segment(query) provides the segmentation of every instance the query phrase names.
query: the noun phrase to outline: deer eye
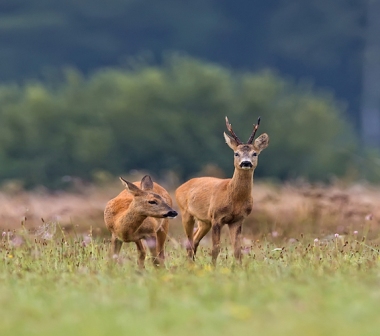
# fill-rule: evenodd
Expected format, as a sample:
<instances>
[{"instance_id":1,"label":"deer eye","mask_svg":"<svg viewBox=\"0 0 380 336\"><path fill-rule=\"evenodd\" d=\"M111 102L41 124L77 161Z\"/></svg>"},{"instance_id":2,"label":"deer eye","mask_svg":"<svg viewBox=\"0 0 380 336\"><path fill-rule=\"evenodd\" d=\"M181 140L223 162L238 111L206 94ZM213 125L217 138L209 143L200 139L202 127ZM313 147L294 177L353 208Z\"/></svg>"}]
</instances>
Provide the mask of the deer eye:
<instances>
[{"instance_id":1,"label":"deer eye","mask_svg":"<svg viewBox=\"0 0 380 336\"><path fill-rule=\"evenodd\" d=\"M235 152L234 155L236 157L240 156L239 155L239 153Z\"/></svg>"},{"instance_id":2,"label":"deer eye","mask_svg":"<svg viewBox=\"0 0 380 336\"><path fill-rule=\"evenodd\" d=\"M150 204L154 204L157 205L157 201L151 200L147 202Z\"/></svg>"},{"instance_id":3,"label":"deer eye","mask_svg":"<svg viewBox=\"0 0 380 336\"><path fill-rule=\"evenodd\" d=\"M253 156L257 156L257 153L256 152L251 155Z\"/></svg>"}]
</instances>

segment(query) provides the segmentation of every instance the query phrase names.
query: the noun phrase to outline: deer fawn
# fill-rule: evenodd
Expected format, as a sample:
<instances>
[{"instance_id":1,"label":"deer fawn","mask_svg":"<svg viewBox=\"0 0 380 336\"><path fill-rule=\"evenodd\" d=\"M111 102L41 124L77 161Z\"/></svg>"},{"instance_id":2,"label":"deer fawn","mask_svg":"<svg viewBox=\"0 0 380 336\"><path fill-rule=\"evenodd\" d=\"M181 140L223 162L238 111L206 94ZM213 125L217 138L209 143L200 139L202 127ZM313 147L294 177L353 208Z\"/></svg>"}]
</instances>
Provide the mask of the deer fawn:
<instances>
[{"instance_id":1,"label":"deer fawn","mask_svg":"<svg viewBox=\"0 0 380 336\"><path fill-rule=\"evenodd\" d=\"M269 136L265 133L260 135L254 142L254 138L260 122L260 117L246 145L241 142L232 129L231 125L226 116L226 126L231 135L223 134L227 144L234 152L234 173L232 179L222 179L210 177L193 178L177 188L175 195L182 217L183 226L188 239L187 252L189 257L194 260L198 246L202 238L212 229L212 262L215 266L220 249L220 239L221 229L224 224L228 224L231 242L234 248L234 256L240 263L241 259L241 240L242 224L244 220L252 211L253 200L252 196L253 174L258 162L258 154L269 145ZM197 228L194 233L194 222L197 221Z\"/></svg>"},{"instance_id":2,"label":"deer fawn","mask_svg":"<svg viewBox=\"0 0 380 336\"><path fill-rule=\"evenodd\" d=\"M145 239L153 257L153 264L157 266L163 265L164 259L164 246L169 226L168 218L173 218L177 216L177 212L172 209L172 199L166 190L158 184L153 182L150 176L147 175L142 178L141 182L129 182L120 177L120 179L126 189L122 191L119 195L107 203L104 213L105 224L112 234L111 245L112 254L117 255L120 251L123 242L135 242L138 252L138 265L143 269L146 254L142 239Z\"/></svg>"}]
</instances>

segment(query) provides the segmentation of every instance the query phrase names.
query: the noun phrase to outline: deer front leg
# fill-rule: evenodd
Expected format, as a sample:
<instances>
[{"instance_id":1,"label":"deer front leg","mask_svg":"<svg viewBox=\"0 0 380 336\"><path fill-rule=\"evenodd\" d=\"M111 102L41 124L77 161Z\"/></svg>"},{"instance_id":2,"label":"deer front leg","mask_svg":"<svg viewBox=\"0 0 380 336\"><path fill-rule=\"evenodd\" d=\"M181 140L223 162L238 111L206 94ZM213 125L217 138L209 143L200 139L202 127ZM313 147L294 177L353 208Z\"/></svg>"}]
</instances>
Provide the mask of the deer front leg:
<instances>
[{"instance_id":1,"label":"deer front leg","mask_svg":"<svg viewBox=\"0 0 380 336\"><path fill-rule=\"evenodd\" d=\"M161 267L164 266L164 249L163 251L164 246L163 245L165 241L166 235L165 233L165 237L162 237L162 234L157 234L157 237L150 237L146 239L146 242L149 248L151 255L153 265L157 267Z\"/></svg>"},{"instance_id":2,"label":"deer front leg","mask_svg":"<svg viewBox=\"0 0 380 336\"><path fill-rule=\"evenodd\" d=\"M123 242L118 239L113 233L112 236L111 240L111 244L110 253L112 258L114 255L118 255L122 246L122 244Z\"/></svg>"},{"instance_id":3,"label":"deer front leg","mask_svg":"<svg viewBox=\"0 0 380 336\"><path fill-rule=\"evenodd\" d=\"M143 245L141 240L139 240L135 242L137 247L138 255L138 264L139 268L144 269L144 263L146 255L145 249Z\"/></svg>"},{"instance_id":4,"label":"deer front leg","mask_svg":"<svg viewBox=\"0 0 380 336\"><path fill-rule=\"evenodd\" d=\"M194 225L195 221L194 217L184 210L182 212L182 221L185 232L188 239L186 246L188 257L192 260L194 260L194 246L193 242L194 232L193 234L194 229Z\"/></svg>"},{"instance_id":5,"label":"deer front leg","mask_svg":"<svg viewBox=\"0 0 380 336\"><path fill-rule=\"evenodd\" d=\"M153 265L155 266L159 266L160 264L160 262L157 249L157 238L152 236L145 239L147 245L150 251Z\"/></svg>"},{"instance_id":6,"label":"deer front leg","mask_svg":"<svg viewBox=\"0 0 380 336\"><path fill-rule=\"evenodd\" d=\"M220 252L220 241L221 229L221 225L217 223L212 226L212 263L215 267L217 258Z\"/></svg>"},{"instance_id":7,"label":"deer front leg","mask_svg":"<svg viewBox=\"0 0 380 336\"><path fill-rule=\"evenodd\" d=\"M167 237L168 224L168 220L164 220L166 221L156 233L156 240L157 244L156 248L157 254L156 259L158 263L157 267L158 266L164 267L165 266L164 262L165 258L165 244Z\"/></svg>"},{"instance_id":8,"label":"deer front leg","mask_svg":"<svg viewBox=\"0 0 380 336\"><path fill-rule=\"evenodd\" d=\"M234 250L234 256L236 260L240 263L241 263L241 256L242 256L241 252L241 248L242 228L242 224L243 223L239 222L238 223L234 223L229 225L229 229L231 244L233 246Z\"/></svg>"}]
</instances>

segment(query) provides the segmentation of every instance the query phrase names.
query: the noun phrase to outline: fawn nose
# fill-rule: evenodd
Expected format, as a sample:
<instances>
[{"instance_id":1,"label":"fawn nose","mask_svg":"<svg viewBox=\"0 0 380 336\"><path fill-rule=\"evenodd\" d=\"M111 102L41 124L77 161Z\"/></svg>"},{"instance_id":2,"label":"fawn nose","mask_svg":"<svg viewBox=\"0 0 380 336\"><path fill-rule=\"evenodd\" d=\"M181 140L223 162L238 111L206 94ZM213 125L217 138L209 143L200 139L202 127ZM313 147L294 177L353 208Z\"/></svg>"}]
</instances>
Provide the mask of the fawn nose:
<instances>
[{"instance_id":1,"label":"fawn nose","mask_svg":"<svg viewBox=\"0 0 380 336\"><path fill-rule=\"evenodd\" d=\"M249 161L243 161L240 163L240 167L243 168L252 168L253 166L251 162Z\"/></svg>"},{"instance_id":2,"label":"fawn nose","mask_svg":"<svg viewBox=\"0 0 380 336\"><path fill-rule=\"evenodd\" d=\"M175 218L178 214L176 211L172 210L170 211L165 215L164 216L164 217L169 218Z\"/></svg>"}]
</instances>

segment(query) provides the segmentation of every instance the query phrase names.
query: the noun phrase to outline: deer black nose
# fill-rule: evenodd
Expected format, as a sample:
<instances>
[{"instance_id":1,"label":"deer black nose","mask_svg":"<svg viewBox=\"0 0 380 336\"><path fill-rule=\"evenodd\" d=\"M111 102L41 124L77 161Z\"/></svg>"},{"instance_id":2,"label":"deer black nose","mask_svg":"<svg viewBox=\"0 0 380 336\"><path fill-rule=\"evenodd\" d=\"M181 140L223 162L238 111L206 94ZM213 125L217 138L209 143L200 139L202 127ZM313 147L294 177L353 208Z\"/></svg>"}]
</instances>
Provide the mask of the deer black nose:
<instances>
[{"instance_id":1,"label":"deer black nose","mask_svg":"<svg viewBox=\"0 0 380 336\"><path fill-rule=\"evenodd\" d=\"M249 161L243 161L240 163L240 167L243 168L252 168L253 166L251 162Z\"/></svg>"},{"instance_id":2,"label":"deer black nose","mask_svg":"<svg viewBox=\"0 0 380 336\"><path fill-rule=\"evenodd\" d=\"M176 211L172 210L173 211L169 211L165 216L164 214L164 217L171 218L175 218L178 214Z\"/></svg>"}]
</instances>

